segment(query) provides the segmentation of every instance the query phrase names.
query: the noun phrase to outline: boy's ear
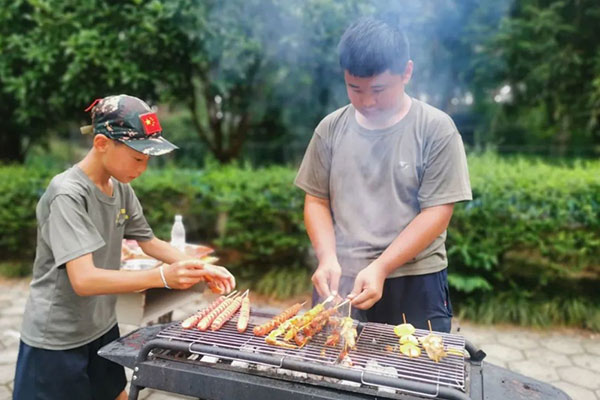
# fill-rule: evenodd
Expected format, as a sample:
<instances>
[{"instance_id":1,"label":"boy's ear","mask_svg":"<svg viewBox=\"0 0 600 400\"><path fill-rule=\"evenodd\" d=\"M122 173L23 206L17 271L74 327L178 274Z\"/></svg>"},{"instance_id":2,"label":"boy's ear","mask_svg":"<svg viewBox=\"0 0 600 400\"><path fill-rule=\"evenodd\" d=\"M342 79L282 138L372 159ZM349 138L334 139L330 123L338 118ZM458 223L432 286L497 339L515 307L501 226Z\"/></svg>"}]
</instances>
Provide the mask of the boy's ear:
<instances>
[{"instance_id":1,"label":"boy's ear","mask_svg":"<svg viewBox=\"0 0 600 400\"><path fill-rule=\"evenodd\" d=\"M110 140L107 136L100 134L96 134L93 140L93 148L100 152L106 152L110 145L111 139Z\"/></svg>"}]
</instances>

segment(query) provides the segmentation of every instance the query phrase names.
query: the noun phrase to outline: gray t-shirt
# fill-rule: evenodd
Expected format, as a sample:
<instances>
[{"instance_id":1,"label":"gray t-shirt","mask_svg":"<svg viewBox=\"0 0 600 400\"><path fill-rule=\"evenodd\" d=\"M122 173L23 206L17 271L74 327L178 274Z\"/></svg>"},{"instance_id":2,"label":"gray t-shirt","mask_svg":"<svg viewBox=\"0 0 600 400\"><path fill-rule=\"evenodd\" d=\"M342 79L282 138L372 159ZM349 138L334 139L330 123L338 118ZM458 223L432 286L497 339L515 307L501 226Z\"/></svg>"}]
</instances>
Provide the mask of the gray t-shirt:
<instances>
[{"instance_id":1,"label":"gray t-shirt","mask_svg":"<svg viewBox=\"0 0 600 400\"><path fill-rule=\"evenodd\" d=\"M153 232L144 218L142 208L131 186L111 178L114 190L112 197L102 192L77 165L53 178L38 204L36 210L38 224L36 256L34 263L30 294L25 309L21 335L21 339L30 346L54 350L65 350L86 344L100 337L116 324L115 295L79 296L73 290L66 271L66 263L91 252L96 268L118 270L120 265L122 238L146 241L153 238Z\"/></svg>"},{"instance_id":2,"label":"gray t-shirt","mask_svg":"<svg viewBox=\"0 0 600 400\"><path fill-rule=\"evenodd\" d=\"M387 129L370 130L358 125L355 116L355 108L350 104L326 116L316 128L294 183L309 195L329 199L335 232L337 256L344 276L354 276L381 254L422 209L472 199L466 157L461 137L454 123L446 113L413 98L408 114L400 121ZM389 277L426 274L440 271L447 266L444 232L411 261L396 269Z\"/></svg>"}]
</instances>

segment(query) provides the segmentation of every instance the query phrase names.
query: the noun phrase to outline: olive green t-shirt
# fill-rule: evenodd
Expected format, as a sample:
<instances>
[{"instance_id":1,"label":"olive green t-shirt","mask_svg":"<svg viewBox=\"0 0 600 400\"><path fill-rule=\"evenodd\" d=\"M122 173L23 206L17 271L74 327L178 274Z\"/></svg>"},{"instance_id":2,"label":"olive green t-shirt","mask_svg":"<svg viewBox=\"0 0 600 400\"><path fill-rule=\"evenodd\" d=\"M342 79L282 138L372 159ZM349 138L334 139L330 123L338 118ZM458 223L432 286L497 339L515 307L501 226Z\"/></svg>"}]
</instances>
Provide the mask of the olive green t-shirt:
<instances>
[{"instance_id":1,"label":"olive green t-shirt","mask_svg":"<svg viewBox=\"0 0 600 400\"><path fill-rule=\"evenodd\" d=\"M65 350L86 344L100 337L116 324L116 295L79 296L73 290L65 267L67 262L90 253L97 268L116 270L120 268L122 238L146 241L153 238L153 232L144 218L142 208L131 187L112 178L114 196L108 196L100 190L77 165L68 170L54 177L38 203L36 210L38 224L36 253L30 292L24 314L21 339L30 346L54 350Z\"/></svg>"},{"instance_id":2,"label":"olive green t-shirt","mask_svg":"<svg viewBox=\"0 0 600 400\"><path fill-rule=\"evenodd\" d=\"M294 183L308 194L329 200L334 226L337 256L344 276L354 276L381 254L413 219L425 208L472 199L466 156L461 136L451 118L444 112L414 98L406 116L391 127L379 130L369 130L359 125L355 118L355 108L350 104L326 116L317 127L308 147ZM426 274L440 271L448 266L445 245L446 231L411 261L397 268L389 277Z\"/></svg>"}]
</instances>

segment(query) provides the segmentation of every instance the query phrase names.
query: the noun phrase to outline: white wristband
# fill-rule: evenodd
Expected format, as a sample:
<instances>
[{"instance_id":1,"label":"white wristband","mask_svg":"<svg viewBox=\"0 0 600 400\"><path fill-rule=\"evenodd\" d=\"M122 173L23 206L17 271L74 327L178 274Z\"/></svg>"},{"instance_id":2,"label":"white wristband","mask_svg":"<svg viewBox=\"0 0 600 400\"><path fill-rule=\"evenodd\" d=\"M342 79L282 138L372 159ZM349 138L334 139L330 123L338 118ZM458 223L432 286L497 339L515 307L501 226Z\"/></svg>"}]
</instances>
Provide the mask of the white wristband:
<instances>
[{"instance_id":1,"label":"white wristband","mask_svg":"<svg viewBox=\"0 0 600 400\"><path fill-rule=\"evenodd\" d=\"M162 264L159 268L160 273L161 277L163 283L165 288L170 289L172 288L168 286L168 285L164 275L163 265Z\"/></svg>"}]
</instances>

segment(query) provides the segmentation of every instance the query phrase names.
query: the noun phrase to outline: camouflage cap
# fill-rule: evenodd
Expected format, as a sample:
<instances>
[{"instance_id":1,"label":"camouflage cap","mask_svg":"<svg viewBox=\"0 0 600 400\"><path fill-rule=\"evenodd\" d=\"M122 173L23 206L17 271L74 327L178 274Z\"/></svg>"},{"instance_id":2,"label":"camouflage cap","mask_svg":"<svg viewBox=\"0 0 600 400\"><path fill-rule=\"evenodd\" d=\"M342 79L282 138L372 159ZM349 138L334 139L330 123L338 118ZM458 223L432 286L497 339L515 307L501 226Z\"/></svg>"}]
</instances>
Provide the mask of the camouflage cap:
<instances>
[{"instance_id":1,"label":"camouflage cap","mask_svg":"<svg viewBox=\"0 0 600 400\"><path fill-rule=\"evenodd\" d=\"M145 102L135 97L121 94L123 95L108 96L95 102L90 106L92 115L92 125L81 127L82 133L90 133L101 134L125 144L136 151L153 156L165 154L178 148L161 136L162 130L157 116Z\"/></svg>"}]
</instances>

